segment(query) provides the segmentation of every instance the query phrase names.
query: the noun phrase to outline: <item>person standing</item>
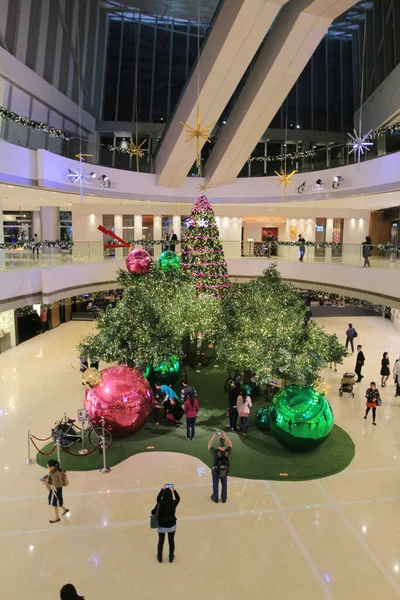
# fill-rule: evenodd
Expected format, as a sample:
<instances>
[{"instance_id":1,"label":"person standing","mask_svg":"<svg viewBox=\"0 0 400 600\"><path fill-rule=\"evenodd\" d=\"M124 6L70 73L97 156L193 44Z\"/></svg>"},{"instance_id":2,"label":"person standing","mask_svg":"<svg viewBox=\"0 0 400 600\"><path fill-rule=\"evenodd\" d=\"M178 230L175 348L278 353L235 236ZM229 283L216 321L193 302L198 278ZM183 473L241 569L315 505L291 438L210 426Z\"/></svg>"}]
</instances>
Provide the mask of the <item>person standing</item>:
<instances>
[{"instance_id":1,"label":"person standing","mask_svg":"<svg viewBox=\"0 0 400 600\"><path fill-rule=\"evenodd\" d=\"M373 247L372 244L371 237L367 235L365 240L362 244L362 255L364 259L364 263L363 267L370 267L369 257L371 256L371 252Z\"/></svg>"},{"instance_id":2,"label":"person standing","mask_svg":"<svg viewBox=\"0 0 400 600\"><path fill-rule=\"evenodd\" d=\"M243 437L247 437L247 430L249 423L250 411L252 404L250 396L247 393L245 389L242 389L237 399L237 412L239 416L240 421L239 430Z\"/></svg>"},{"instance_id":3,"label":"person standing","mask_svg":"<svg viewBox=\"0 0 400 600\"><path fill-rule=\"evenodd\" d=\"M231 431L238 431L237 426L238 413L236 408L238 396L240 395L240 382L236 382L231 388L229 392L229 423Z\"/></svg>"},{"instance_id":4,"label":"person standing","mask_svg":"<svg viewBox=\"0 0 400 600\"><path fill-rule=\"evenodd\" d=\"M195 397L197 397L197 392L195 388L188 383L187 378L182 378L181 383L182 387L181 394L181 402L183 405L191 393Z\"/></svg>"},{"instance_id":5,"label":"person standing","mask_svg":"<svg viewBox=\"0 0 400 600\"><path fill-rule=\"evenodd\" d=\"M362 368L364 365L365 361L365 357L363 352L362 351L362 347L361 345L357 345L357 353L355 371L358 377L356 382L361 382L363 377L361 373Z\"/></svg>"},{"instance_id":6,"label":"person standing","mask_svg":"<svg viewBox=\"0 0 400 600\"><path fill-rule=\"evenodd\" d=\"M395 361L395 363L393 369L393 375L396 387L396 390L395 397L400 396L400 358Z\"/></svg>"},{"instance_id":7,"label":"person standing","mask_svg":"<svg viewBox=\"0 0 400 600\"><path fill-rule=\"evenodd\" d=\"M178 239L176 234L173 229L172 231L171 229L171 233L169 236L169 248L171 251L175 251L175 249L176 243Z\"/></svg>"},{"instance_id":8,"label":"person standing","mask_svg":"<svg viewBox=\"0 0 400 600\"><path fill-rule=\"evenodd\" d=\"M358 334L352 324L350 322L347 330L346 333L346 341L345 345L346 349L347 350L349 343L350 343L352 354L354 353L354 338L358 337Z\"/></svg>"},{"instance_id":9,"label":"person standing","mask_svg":"<svg viewBox=\"0 0 400 600\"><path fill-rule=\"evenodd\" d=\"M35 255L36 252L36 256L39 257L39 239L37 234L35 233L31 240L32 246L32 253L34 257Z\"/></svg>"},{"instance_id":10,"label":"person standing","mask_svg":"<svg viewBox=\"0 0 400 600\"><path fill-rule=\"evenodd\" d=\"M55 519L48 521L52 524L60 522L59 506L63 511L62 515L66 515L70 510L64 506L62 488L67 482L65 482L65 475L61 469L58 461L50 459L47 465L49 471L48 475L41 479L43 483L49 491L48 500L49 505L53 506L55 515Z\"/></svg>"},{"instance_id":11,"label":"person standing","mask_svg":"<svg viewBox=\"0 0 400 600\"><path fill-rule=\"evenodd\" d=\"M368 414L371 408L372 408L373 423L376 427L376 409L378 405L381 405L381 401L379 392L376 388L375 382L371 382L369 387L366 392L366 400L367 398L366 404L367 408L365 414L364 419L367 419Z\"/></svg>"},{"instance_id":12,"label":"person standing","mask_svg":"<svg viewBox=\"0 0 400 600\"><path fill-rule=\"evenodd\" d=\"M305 251L305 240L301 233L298 237L299 251L299 255L300 253L299 260L301 262L303 262Z\"/></svg>"},{"instance_id":13,"label":"person standing","mask_svg":"<svg viewBox=\"0 0 400 600\"><path fill-rule=\"evenodd\" d=\"M386 387L386 382L390 374L390 370L389 366L390 362L389 360L388 353L384 351L383 356L383 357L381 361L381 369L380 373L381 377L381 385L382 387Z\"/></svg>"},{"instance_id":14,"label":"person standing","mask_svg":"<svg viewBox=\"0 0 400 600\"><path fill-rule=\"evenodd\" d=\"M72 584L66 584L61 588L60 593L60 600L84 600L84 597L79 595L78 594L74 585Z\"/></svg>"},{"instance_id":15,"label":"person standing","mask_svg":"<svg viewBox=\"0 0 400 600\"><path fill-rule=\"evenodd\" d=\"M219 486L219 482L221 482L221 497L222 503L226 503L227 499L227 490L228 476L230 465L230 457L232 450L232 443L224 432L213 434L208 444L208 448L213 456L213 466L211 470L212 478L212 486L213 492L211 496L211 500L218 504ZM212 447L215 439L218 435L222 435L220 436L217 449Z\"/></svg>"},{"instance_id":16,"label":"person standing","mask_svg":"<svg viewBox=\"0 0 400 600\"><path fill-rule=\"evenodd\" d=\"M162 250L163 252L169 250L168 235L166 231L163 235L162 240Z\"/></svg>"},{"instance_id":17,"label":"person standing","mask_svg":"<svg viewBox=\"0 0 400 600\"><path fill-rule=\"evenodd\" d=\"M156 505L152 512L153 515L157 514L158 518L158 526L157 530L158 534L157 559L160 564L163 559L163 550L165 539L165 534L168 533L169 553L169 562L172 563L175 557L175 536L177 519L176 516L176 508L180 501L180 497L173 485L169 488L170 484L165 484L157 496Z\"/></svg>"},{"instance_id":18,"label":"person standing","mask_svg":"<svg viewBox=\"0 0 400 600\"><path fill-rule=\"evenodd\" d=\"M46 332L47 326L47 322L48 314L47 310L43 307L41 309L40 316L41 326L41 330L43 334Z\"/></svg>"},{"instance_id":19,"label":"person standing","mask_svg":"<svg viewBox=\"0 0 400 600\"><path fill-rule=\"evenodd\" d=\"M186 440L190 441L194 440L195 436L195 424L199 409L199 404L197 399L193 394L189 394L188 398L185 402L184 407L184 412L186 415Z\"/></svg>"}]
</instances>

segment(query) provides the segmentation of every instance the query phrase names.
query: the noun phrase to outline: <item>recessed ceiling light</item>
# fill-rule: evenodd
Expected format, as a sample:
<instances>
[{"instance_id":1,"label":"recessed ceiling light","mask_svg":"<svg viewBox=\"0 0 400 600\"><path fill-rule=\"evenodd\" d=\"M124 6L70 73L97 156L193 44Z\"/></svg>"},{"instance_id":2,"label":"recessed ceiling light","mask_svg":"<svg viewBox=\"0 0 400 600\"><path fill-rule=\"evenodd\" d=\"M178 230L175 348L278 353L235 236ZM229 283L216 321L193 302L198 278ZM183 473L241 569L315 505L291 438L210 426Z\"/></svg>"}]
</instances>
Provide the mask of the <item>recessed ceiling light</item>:
<instances>
[{"instance_id":1,"label":"recessed ceiling light","mask_svg":"<svg viewBox=\"0 0 400 600\"><path fill-rule=\"evenodd\" d=\"M12 188L15 186L9 185L8 184L8 188Z\"/></svg>"}]
</instances>

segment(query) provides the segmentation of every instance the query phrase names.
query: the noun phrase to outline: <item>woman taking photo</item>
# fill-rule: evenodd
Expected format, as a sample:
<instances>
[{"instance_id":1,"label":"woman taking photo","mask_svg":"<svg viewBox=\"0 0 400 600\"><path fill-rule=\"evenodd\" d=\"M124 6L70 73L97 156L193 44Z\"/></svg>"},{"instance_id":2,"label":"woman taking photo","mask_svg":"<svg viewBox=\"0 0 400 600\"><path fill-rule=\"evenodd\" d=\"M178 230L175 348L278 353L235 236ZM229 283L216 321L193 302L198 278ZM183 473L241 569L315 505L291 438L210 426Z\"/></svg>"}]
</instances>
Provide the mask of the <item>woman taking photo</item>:
<instances>
[{"instance_id":1,"label":"woman taking photo","mask_svg":"<svg viewBox=\"0 0 400 600\"><path fill-rule=\"evenodd\" d=\"M155 508L151 511L153 515L157 514L158 518L158 526L157 530L159 538L157 550L157 560L161 563L166 532L168 534L169 552L169 562L172 563L174 559L175 545L174 539L176 530L176 522L177 520L175 514L176 508L180 501L180 497L178 493L171 484L165 484L158 495Z\"/></svg>"},{"instance_id":2,"label":"woman taking photo","mask_svg":"<svg viewBox=\"0 0 400 600\"><path fill-rule=\"evenodd\" d=\"M388 354L387 352L384 352L383 357L381 361L381 369L380 373L381 377L381 385L382 387L386 387L386 382L390 374L389 363L390 365Z\"/></svg>"},{"instance_id":3,"label":"woman taking photo","mask_svg":"<svg viewBox=\"0 0 400 600\"><path fill-rule=\"evenodd\" d=\"M186 416L186 441L194 440L195 434L195 424L199 409L199 405L198 401L195 397L193 392L189 392L187 399L184 404L184 412Z\"/></svg>"},{"instance_id":4,"label":"woman taking photo","mask_svg":"<svg viewBox=\"0 0 400 600\"><path fill-rule=\"evenodd\" d=\"M244 437L247 437L247 429L249 424L250 410L252 404L250 396L247 393L245 389L242 389L240 394L237 399L237 405L236 403L237 412L240 418L239 431Z\"/></svg>"},{"instance_id":5,"label":"woman taking photo","mask_svg":"<svg viewBox=\"0 0 400 600\"><path fill-rule=\"evenodd\" d=\"M52 459L48 461L48 466L49 471L48 475L42 478L42 482L47 488L49 492L48 499L48 504L54 507L55 519L48 521L52 524L56 523L60 521L59 507L61 507L63 511L63 515L67 514L70 510L63 505L63 497L62 488L64 484L63 475L59 462Z\"/></svg>"}]
</instances>

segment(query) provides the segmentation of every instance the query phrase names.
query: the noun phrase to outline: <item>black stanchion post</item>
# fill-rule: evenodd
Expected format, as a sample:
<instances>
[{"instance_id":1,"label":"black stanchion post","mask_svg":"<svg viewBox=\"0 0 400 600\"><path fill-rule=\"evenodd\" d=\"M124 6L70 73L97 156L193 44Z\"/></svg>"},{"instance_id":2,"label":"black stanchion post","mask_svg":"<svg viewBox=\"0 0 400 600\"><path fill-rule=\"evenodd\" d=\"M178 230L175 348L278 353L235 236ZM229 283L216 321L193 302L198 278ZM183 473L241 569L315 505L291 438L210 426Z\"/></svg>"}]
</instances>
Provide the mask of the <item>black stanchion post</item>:
<instances>
[{"instance_id":1,"label":"black stanchion post","mask_svg":"<svg viewBox=\"0 0 400 600\"><path fill-rule=\"evenodd\" d=\"M103 456L103 466L100 470L101 473L105 474L110 472L111 470L106 464L106 439L104 433L104 417L102 417L101 420L101 426L102 430L101 439L101 444Z\"/></svg>"}]
</instances>

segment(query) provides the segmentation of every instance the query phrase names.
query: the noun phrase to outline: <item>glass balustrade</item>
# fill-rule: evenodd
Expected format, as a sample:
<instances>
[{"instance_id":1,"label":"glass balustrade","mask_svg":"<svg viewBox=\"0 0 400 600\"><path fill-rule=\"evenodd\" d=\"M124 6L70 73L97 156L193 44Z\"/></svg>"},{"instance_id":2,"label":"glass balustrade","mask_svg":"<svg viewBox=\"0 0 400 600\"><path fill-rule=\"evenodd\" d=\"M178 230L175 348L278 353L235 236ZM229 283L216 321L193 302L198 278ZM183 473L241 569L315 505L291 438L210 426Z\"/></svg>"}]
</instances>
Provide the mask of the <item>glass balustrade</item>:
<instances>
[{"instance_id":1,"label":"glass balustrade","mask_svg":"<svg viewBox=\"0 0 400 600\"><path fill-rule=\"evenodd\" d=\"M104 242L78 242L73 243L72 247L66 250L55 248L45 248L34 254L31 249L0 249L0 271L19 269L45 268L73 264L92 264L102 262L119 261L123 267L129 248L104 248ZM288 261L292 262L299 261L300 257L299 246L288 243L245 242L223 241L223 246L226 259L254 260L267 262L275 260L279 262ZM364 267L364 261L361 244L343 244L334 246L324 245L319 247L306 245L302 263L321 263L334 266ZM374 245L369 260L370 266L364 268L391 268L398 269L400 265L400 252L383 251ZM134 246L146 249L155 261L165 248L161 243L144 241ZM177 253L181 254L182 243L178 243L175 249Z\"/></svg>"}]
</instances>

